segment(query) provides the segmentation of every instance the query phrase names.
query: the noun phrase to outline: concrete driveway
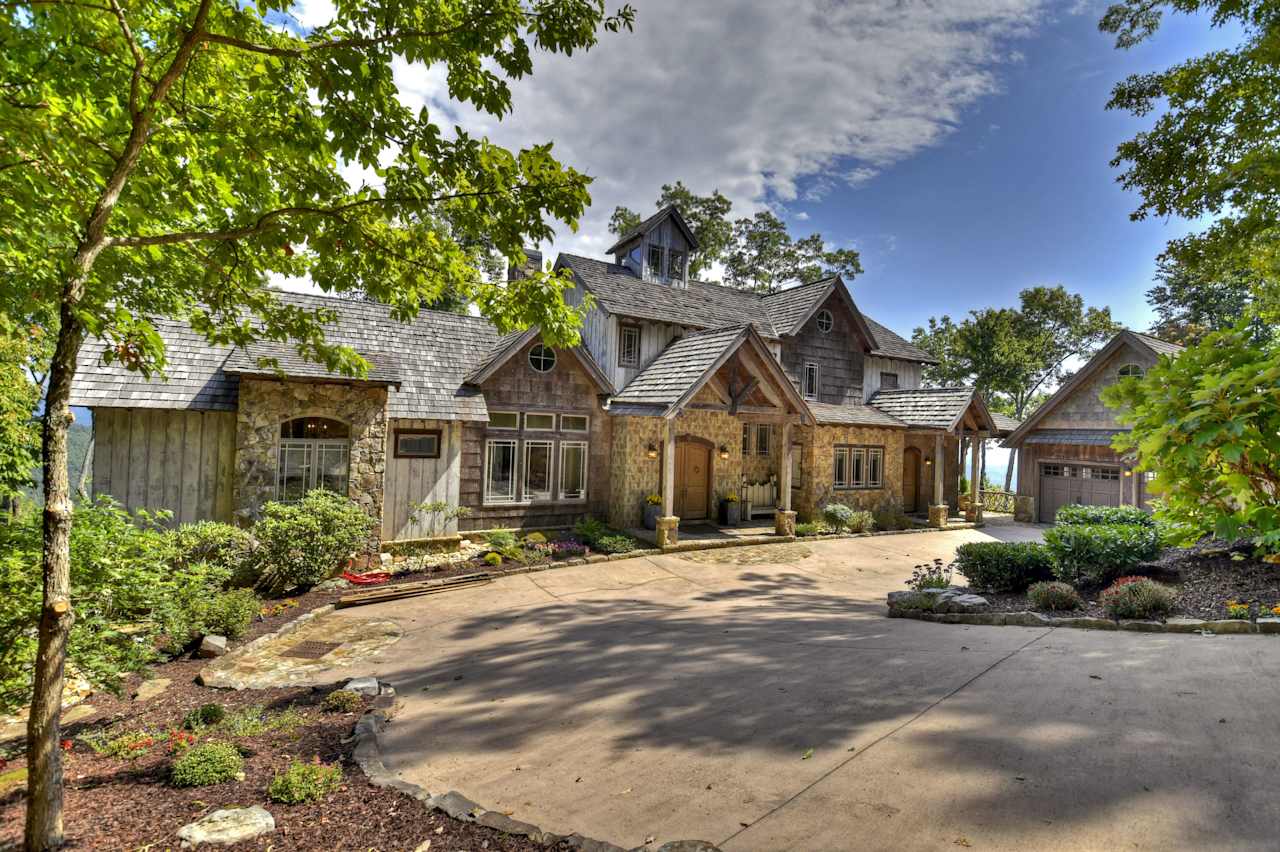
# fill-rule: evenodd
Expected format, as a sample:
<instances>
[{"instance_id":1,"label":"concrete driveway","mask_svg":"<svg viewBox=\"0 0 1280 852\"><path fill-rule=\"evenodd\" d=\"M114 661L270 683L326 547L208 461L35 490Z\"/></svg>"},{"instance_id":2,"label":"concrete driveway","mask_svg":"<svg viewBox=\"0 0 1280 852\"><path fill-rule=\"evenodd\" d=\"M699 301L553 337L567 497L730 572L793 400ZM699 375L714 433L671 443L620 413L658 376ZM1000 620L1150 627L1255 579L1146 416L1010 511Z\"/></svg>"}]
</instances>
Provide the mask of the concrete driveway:
<instances>
[{"instance_id":1,"label":"concrete driveway","mask_svg":"<svg viewBox=\"0 0 1280 852\"><path fill-rule=\"evenodd\" d=\"M361 667L395 683L405 706L385 735L390 768L433 791L455 789L486 806L557 832L576 831L625 846L696 837L730 850L825 849L1274 849L1280 846L1280 748L1280 645L1271 637L1161 636L1005 627L951 626L884 618L884 600L920 561L949 556L964 541L1038 536L1036 528L1007 527L720 550L615 562L505 578L485 588L342 611L330 617L380 617L398 622L406 636Z\"/></svg>"}]
</instances>

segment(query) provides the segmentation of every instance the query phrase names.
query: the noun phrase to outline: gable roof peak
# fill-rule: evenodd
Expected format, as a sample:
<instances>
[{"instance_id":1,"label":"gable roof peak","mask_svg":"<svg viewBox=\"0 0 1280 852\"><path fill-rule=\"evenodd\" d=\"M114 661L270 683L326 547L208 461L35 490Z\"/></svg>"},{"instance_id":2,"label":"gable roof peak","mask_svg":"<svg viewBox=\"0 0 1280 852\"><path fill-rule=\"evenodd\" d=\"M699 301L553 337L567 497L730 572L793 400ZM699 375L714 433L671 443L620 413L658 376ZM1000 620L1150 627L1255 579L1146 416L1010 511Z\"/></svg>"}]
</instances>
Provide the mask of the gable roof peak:
<instances>
[{"instance_id":1,"label":"gable roof peak","mask_svg":"<svg viewBox=\"0 0 1280 852\"><path fill-rule=\"evenodd\" d=\"M691 228L675 204L668 204L624 233L606 250L606 254L613 255L628 242L652 230L663 221L670 218L677 227L682 231L690 251L696 251L699 247L698 241Z\"/></svg>"}]
</instances>

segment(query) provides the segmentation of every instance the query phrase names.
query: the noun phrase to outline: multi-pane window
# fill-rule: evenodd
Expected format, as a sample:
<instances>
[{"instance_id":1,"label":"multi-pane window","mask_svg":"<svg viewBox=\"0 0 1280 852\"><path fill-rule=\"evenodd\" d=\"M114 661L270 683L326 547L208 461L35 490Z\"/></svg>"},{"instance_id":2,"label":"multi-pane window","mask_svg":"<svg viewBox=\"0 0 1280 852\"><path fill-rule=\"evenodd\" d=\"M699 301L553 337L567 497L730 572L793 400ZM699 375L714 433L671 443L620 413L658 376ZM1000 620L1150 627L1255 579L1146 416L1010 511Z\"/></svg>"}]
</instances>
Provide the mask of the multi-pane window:
<instances>
[{"instance_id":1,"label":"multi-pane window","mask_svg":"<svg viewBox=\"0 0 1280 852\"><path fill-rule=\"evenodd\" d=\"M742 427L742 453L744 457L750 455L752 451L752 438L754 431L752 424L744 423Z\"/></svg>"},{"instance_id":2,"label":"multi-pane window","mask_svg":"<svg viewBox=\"0 0 1280 852\"><path fill-rule=\"evenodd\" d=\"M662 246L651 242L648 247L648 257L647 261L649 276L654 279L663 277L663 259L664 251Z\"/></svg>"},{"instance_id":3,"label":"multi-pane window","mask_svg":"<svg viewBox=\"0 0 1280 852\"><path fill-rule=\"evenodd\" d=\"M394 432L393 456L399 458L440 458L440 452L441 430L436 429L432 430L398 429Z\"/></svg>"},{"instance_id":4,"label":"multi-pane window","mask_svg":"<svg viewBox=\"0 0 1280 852\"><path fill-rule=\"evenodd\" d=\"M757 424L756 429L756 455L765 456L769 455L771 448L771 440L772 428L770 424Z\"/></svg>"},{"instance_id":5,"label":"multi-pane window","mask_svg":"<svg viewBox=\"0 0 1280 852\"><path fill-rule=\"evenodd\" d=\"M552 441L535 441L525 440L524 445L524 463L523 498L527 501L552 499L552 454L554 445Z\"/></svg>"},{"instance_id":6,"label":"multi-pane window","mask_svg":"<svg viewBox=\"0 0 1280 852\"><path fill-rule=\"evenodd\" d=\"M883 389L899 389L899 377L897 373L893 372L880 372L880 387Z\"/></svg>"},{"instance_id":7,"label":"multi-pane window","mask_svg":"<svg viewBox=\"0 0 1280 852\"><path fill-rule=\"evenodd\" d=\"M619 366L638 366L640 362L641 342L641 330L640 326L624 324L620 326L619 361Z\"/></svg>"},{"instance_id":8,"label":"multi-pane window","mask_svg":"<svg viewBox=\"0 0 1280 852\"><path fill-rule=\"evenodd\" d=\"M668 274L671 279L679 281L684 279L685 261L685 252L673 249L668 252Z\"/></svg>"},{"instance_id":9,"label":"multi-pane window","mask_svg":"<svg viewBox=\"0 0 1280 852\"><path fill-rule=\"evenodd\" d=\"M883 488L883 471L884 451L882 447L836 446L834 450L833 486L837 489L872 488Z\"/></svg>"},{"instance_id":10,"label":"multi-pane window","mask_svg":"<svg viewBox=\"0 0 1280 852\"><path fill-rule=\"evenodd\" d=\"M488 440L486 447L485 503L507 503L516 501L516 459L517 443L514 439Z\"/></svg>"},{"instance_id":11,"label":"multi-pane window","mask_svg":"<svg viewBox=\"0 0 1280 852\"><path fill-rule=\"evenodd\" d=\"M819 373L817 364L811 362L805 364L804 368L802 392L805 400L816 400L818 396Z\"/></svg>"},{"instance_id":12,"label":"multi-pane window","mask_svg":"<svg viewBox=\"0 0 1280 852\"><path fill-rule=\"evenodd\" d=\"M533 346L529 351L528 357L531 368L537 372L546 373L550 371L554 368L556 361L556 354L554 349L540 343Z\"/></svg>"},{"instance_id":13,"label":"multi-pane window","mask_svg":"<svg viewBox=\"0 0 1280 852\"><path fill-rule=\"evenodd\" d=\"M560 498L566 500L580 500L586 497L587 442L566 442L560 443L560 483L559 490Z\"/></svg>"},{"instance_id":14,"label":"multi-pane window","mask_svg":"<svg viewBox=\"0 0 1280 852\"><path fill-rule=\"evenodd\" d=\"M833 316L829 310L823 309L816 315L816 325L819 331L825 334L830 332L833 327Z\"/></svg>"},{"instance_id":15,"label":"multi-pane window","mask_svg":"<svg viewBox=\"0 0 1280 852\"><path fill-rule=\"evenodd\" d=\"M1131 363L1123 366L1117 371L1120 378L1143 378L1145 370L1140 365Z\"/></svg>"},{"instance_id":16,"label":"multi-pane window","mask_svg":"<svg viewBox=\"0 0 1280 852\"><path fill-rule=\"evenodd\" d=\"M344 495L348 492L350 442L348 425L337 421L324 418L299 418L282 423L278 456L277 497L282 503L300 500L310 489L321 488Z\"/></svg>"}]
</instances>

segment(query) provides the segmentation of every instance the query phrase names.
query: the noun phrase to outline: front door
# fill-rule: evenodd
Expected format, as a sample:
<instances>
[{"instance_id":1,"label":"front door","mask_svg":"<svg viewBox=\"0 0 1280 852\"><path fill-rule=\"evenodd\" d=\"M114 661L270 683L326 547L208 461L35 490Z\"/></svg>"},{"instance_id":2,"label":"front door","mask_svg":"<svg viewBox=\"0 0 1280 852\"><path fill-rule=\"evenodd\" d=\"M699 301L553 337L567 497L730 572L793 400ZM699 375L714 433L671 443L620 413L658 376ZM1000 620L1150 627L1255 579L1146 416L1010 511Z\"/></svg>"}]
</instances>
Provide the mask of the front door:
<instances>
[{"instance_id":1,"label":"front door","mask_svg":"<svg viewBox=\"0 0 1280 852\"><path fill-rule=\"evenodd\" d=\"M708 507L710 495L710 448L703 444L690 441L677 441L675 464L676 483L675 498L675 514L683 520L705 520L708 516Z\"/></svg>"},{"instance_id":2,"label":"front door","mask_svg":"<svg viewBox=\"0 0 1280 852\"><path fill-rule=\"evenodd\" d=\"M907 448L904 453L902 480L902 499L904 511L908 513L918 512L918 486L920 459L921 455L919 450L914 448Z\"/></svg>"}]
</instances>

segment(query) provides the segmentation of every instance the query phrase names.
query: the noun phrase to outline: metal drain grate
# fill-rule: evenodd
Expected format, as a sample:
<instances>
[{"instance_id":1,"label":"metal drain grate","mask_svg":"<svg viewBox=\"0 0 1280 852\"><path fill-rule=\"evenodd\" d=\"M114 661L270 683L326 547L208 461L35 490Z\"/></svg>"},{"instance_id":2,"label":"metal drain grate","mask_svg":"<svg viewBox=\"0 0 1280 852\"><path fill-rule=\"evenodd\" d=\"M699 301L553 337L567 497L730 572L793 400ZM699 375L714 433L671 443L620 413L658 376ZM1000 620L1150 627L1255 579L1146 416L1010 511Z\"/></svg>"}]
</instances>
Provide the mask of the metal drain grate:
<instances>
[{"instance_id":1,"label":"metal drain grate","mask_svg":"<svg viewBox=\"0 0 1280 852\"><path fill-rule=\"evenodd\" d=\"M318 659L338 648L342 643L313 640L307 640L298 643L282 653L282 656L304 659Z\"/></svg>"}]
</instances>

